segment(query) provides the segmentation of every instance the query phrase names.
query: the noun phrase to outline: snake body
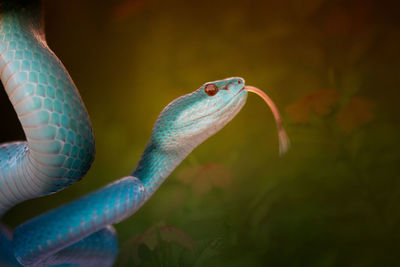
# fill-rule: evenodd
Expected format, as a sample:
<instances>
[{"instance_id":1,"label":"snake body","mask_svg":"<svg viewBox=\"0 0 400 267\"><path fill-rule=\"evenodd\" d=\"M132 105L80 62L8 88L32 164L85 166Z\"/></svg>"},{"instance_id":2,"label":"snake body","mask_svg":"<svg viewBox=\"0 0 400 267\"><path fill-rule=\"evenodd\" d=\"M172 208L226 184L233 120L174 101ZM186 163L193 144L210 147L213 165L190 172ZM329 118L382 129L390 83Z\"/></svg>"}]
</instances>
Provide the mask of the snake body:
<instances>
[{"instance_id":1,"label":"snake body","mask_svg":"<svg viewBox=\"0 0 400 267\"><path fill-rule=\"evenodd\" d=\"M94 139L90 121L84 105L76 88L68 73L60 61L47 45L45 40L40 18L40 10L37 1L5 1L0 4L1 13L0 34L0 76L9 98L18 116L28 142L18 142L2 145L0 149L0 210L1 214L11 207L24 200L56 192L78 180L87 172L94 157Z\"/></svg>"},{"instance_id":2,"label":"snake body","mask_svg":"<svg viewBox=\"0 0 400 267\"><path fill-rule=\"evenodd\" d=\"M119 250L113 225L131 215L142 206L183 159L196 147L227 124L240 110L246 102L247 93L244 89L244 80L240 78L229 78L224 80L206 83L198 89L171 102L162 112L154 125L151 137L135 170L129 175L77 200L32 219L17 227L12 233L4 228L0 239L1 257L8 259L10 265L41 266L64 264L83 266L111 266ZM9 208L22 201L56 192L81 179L89 169L94 157L94 140L90 120L81 98L70 76L60 61L47 45L41 21L40 1L11 0L0 2L0 76L5 89L22 125L27 141L7 143L0 146L0 214L4 214ZM208 93L211 87L213 94Z\"/></svg>"}]
</instances>

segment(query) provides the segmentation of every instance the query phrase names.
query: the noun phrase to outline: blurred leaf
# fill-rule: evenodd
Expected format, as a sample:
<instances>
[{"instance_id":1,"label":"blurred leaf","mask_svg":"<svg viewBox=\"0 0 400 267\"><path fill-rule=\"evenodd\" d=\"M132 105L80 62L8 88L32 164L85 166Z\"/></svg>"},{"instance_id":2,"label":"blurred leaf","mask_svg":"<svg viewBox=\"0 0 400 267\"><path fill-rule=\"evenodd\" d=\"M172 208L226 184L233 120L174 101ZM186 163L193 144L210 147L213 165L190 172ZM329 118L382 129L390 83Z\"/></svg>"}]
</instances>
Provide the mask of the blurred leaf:
<instances>
[{"instance_id":1,"label":"blurred leaf","mask_svg":"<svg viewBox=\"0 0 400 267\"><path fill-rule=\"evenodd\" d=\"M173 226L165 226L159 229L161 238L163 241L168 242L179 244L181 246L193 252L195 251L196 245L194 241L186 234L181 230Z\"/></svg>"},{"instance_id":2,"label":"blurred leaf","mask_svg":"<svg viewBox=\"0 0 400 267\"><path fill-rule=\"evenodd\" d=\"M287 106L285 109L291 119L294 123L301 123L308 122L310 118L310 106L308 102L307 98L304 97L300 99Z\"/></svg>"},{"instance_id":3,"label":"blurred leaf","mask_svg":"<svg viewBox=\"0 0 400 267\"><path fill-rule=\"evenodd\" d=\"M296 123L302 123L309 122L310 118L311 110L317 115L322 116L328 115L332 110L332 106L337 102L338 98L338 92L333 89L326 89L324 90L319 90L315 92L306 95L302 97L298 100L291 104L286 107L286 111L289 115L292 121Z\"/></svg>"},{"instance_id":4,"label":"blurred leaf","mask_svg":"<svg viewBox=\"0 0 400 267\"><path fill-rule=\"evenodd\" d=\"M124 264L128 262L129 258L132 258L135 264L139 264L144 257L149 258L151 257L151 251L155 251L156 247L161 247L163 250L168 249L168 246L163 245L163 242L176 244L189 251L193 253L196 251L196 243L186 234L181 230L173 226L168 226L161 222L151 227L143 233L135 236L126 242L124 246L124 251L121 256L121 263ZM144 245L147 248L143 248Z\"/></svg>"},{"instance_id":5,"label":"blurred leaf","mask_svg":"<svg viewBox=\"0 0 400 267\"><path fill-rule=\"evenodd\" d=\"M222 188L227 188L231 185L232 181L232 172L221 164L213 163L202 164L204 165L193 166L189 167L182 170L177 176L179 180L186 184L192 185L194 192L198 194L203 194L210 191L213 187Z\"/></svg>"},{"instance_id":6,"label":"blurred leaf","mask_svg":"<svg viewBox=\"0 0 400 267\"><path fill-rule=\"evenodd\" d=\"M313 110L317 115L323 116L328 114L332 111L331 110L332 105L336 103L338 99L338 94L336 90L328 89L324 90L321 90L316 92L310 96L310 103Z\"/></svg>"},{"instance_id":7,"label":"blurred leaf","mask_svg":"<svg viewBox=\"0 0 400 267\"><path fill-rule=\"evenodd\" d=\"M210 259L218 255L220 251L222 244L221 240L222 239L218 238L209 243L200 253L194 265L194 267L206 266L206 262Z\"/></svg>"},{"instance_id":8,"label":"blurred leaf","mask_svg":"<svg viewBox=\"0 0 400 267\"><path fill-rule=\"evenodd\" d=\"M352 132L363 125L371 121L375 118L375 114L373 111L374 105L373 101L354 96L350 101L350 103L341 110L339 112L337 116L337 123L342 131L348 133Z\"/></svg>"}]
</instances>

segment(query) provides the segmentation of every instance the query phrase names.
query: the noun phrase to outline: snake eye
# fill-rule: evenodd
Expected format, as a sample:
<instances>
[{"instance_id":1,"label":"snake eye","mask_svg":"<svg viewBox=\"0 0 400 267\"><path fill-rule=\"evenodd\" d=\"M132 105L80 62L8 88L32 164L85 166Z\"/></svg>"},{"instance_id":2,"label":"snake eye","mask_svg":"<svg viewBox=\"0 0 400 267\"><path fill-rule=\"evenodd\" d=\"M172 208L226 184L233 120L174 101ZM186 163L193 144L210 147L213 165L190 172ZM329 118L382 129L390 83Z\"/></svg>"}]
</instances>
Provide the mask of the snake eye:
<instances>
[{"instance_id":1,"label":"snake eye","mask_svg":"<svg viewBox=\"0 0 400 267\"><path fill-rule=\"evenodd\" d=\"M205 93L209 96L214 96L216 93L217 95L218 89L214 84L208 84L204 89Z\"/></svg>"}]
</instances>

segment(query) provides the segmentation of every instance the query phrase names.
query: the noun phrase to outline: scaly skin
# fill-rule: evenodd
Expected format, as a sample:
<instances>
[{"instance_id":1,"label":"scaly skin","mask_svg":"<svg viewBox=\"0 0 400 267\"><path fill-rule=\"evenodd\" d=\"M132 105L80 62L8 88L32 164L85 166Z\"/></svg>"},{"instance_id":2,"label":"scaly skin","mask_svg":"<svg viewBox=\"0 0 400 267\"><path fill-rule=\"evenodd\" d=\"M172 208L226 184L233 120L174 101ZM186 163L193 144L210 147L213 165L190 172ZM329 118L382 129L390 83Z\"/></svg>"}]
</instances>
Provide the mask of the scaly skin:
<instances>
[{"instance_id":1,"label":"scaly skin","mask_svg":"<svg viewBox=\"0 0 400 267\"><path fill-rule=\"evenodd\" d=\"M224 80L206 83L194 92L176 99L164 109L155 123L151 137L137 166L131 175L123 178L97 191L26 222L16 228L12 238L0 238L0 245L6 246L11 264L15 263L12 253L21 265L28 266L44 266L58 264L69 264L81 266L111 266L117 254L117 240L111 225L124 219L136 212L153 194L162 183L183 159L197 146L225 126L240 110L245 104L247 93L244 89L244 80L240 78L229 78ZM80 97L72 81L64 67L47 45L40 24L39 1L14 0L0 3L0 63L1 79L20 120L27 138L27 142L5 144L0 147L0 211L4 213L9 208L23 200L55 192L81 178L87 171L93 159L94 149L93 136L88 116ZM219 91L212 95L206 93L208 85Z\"/></svg>"},{"instance_id":2,"label":"scaly skin","mask_svg":"<svg viewBox=\"0 0 400 267\"><path fill-rule=\"evenodd\" d=\"M0 76L5 89L22 125L27 141L4 144L0 148L0 214L4 214L6 210L24 200L56 192L82 178L88 170L94 158L94 140L90 121L84 105L74 84L63 65L47 45L40 23L34 19L39 17L40 10L34 1L29 1L22 7L12 1L1 1L0 6Z\"/></svg>"}]
</instances>

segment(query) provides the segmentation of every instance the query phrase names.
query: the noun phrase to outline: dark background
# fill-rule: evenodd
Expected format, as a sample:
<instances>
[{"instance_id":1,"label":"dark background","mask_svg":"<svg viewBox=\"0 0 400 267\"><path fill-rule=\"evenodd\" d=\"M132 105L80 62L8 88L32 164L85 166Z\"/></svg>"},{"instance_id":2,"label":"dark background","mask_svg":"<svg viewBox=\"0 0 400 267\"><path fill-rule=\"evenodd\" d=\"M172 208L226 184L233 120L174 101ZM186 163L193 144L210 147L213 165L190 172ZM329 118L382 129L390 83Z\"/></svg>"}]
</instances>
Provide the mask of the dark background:
<instances>
[{"instance_id":1,"label":"dark background","mask_svg":"<svg viewBox=\"0 0 400 267\"><path fill-rule=\"evenodd\" d=\"M121 247L117 266L261 266L400 266L400 231L399 129L400 35L399 8L394 1L353 0L213 1L155 0L73 1L44 1L47 39L50 46L66 66L80 91L92 119L97 145L96 160L86 177L62 192L20 204L6 214L3 221L14 227L27 219L78 197L130 173L134 168L150 135L153 123L164 106L177 97L192 91L206 82L231 76L239 76L268 93L280 109L292 144L291 150L282 157L278 156L276 127L268 107L256 95L249 95L248 102L239 115L219 133L200 146L180 165L151 199L139 212L116 226ZM24 138L23 132L5 93L0 89L0 143Z\"/></svg>"}]
</instances>

